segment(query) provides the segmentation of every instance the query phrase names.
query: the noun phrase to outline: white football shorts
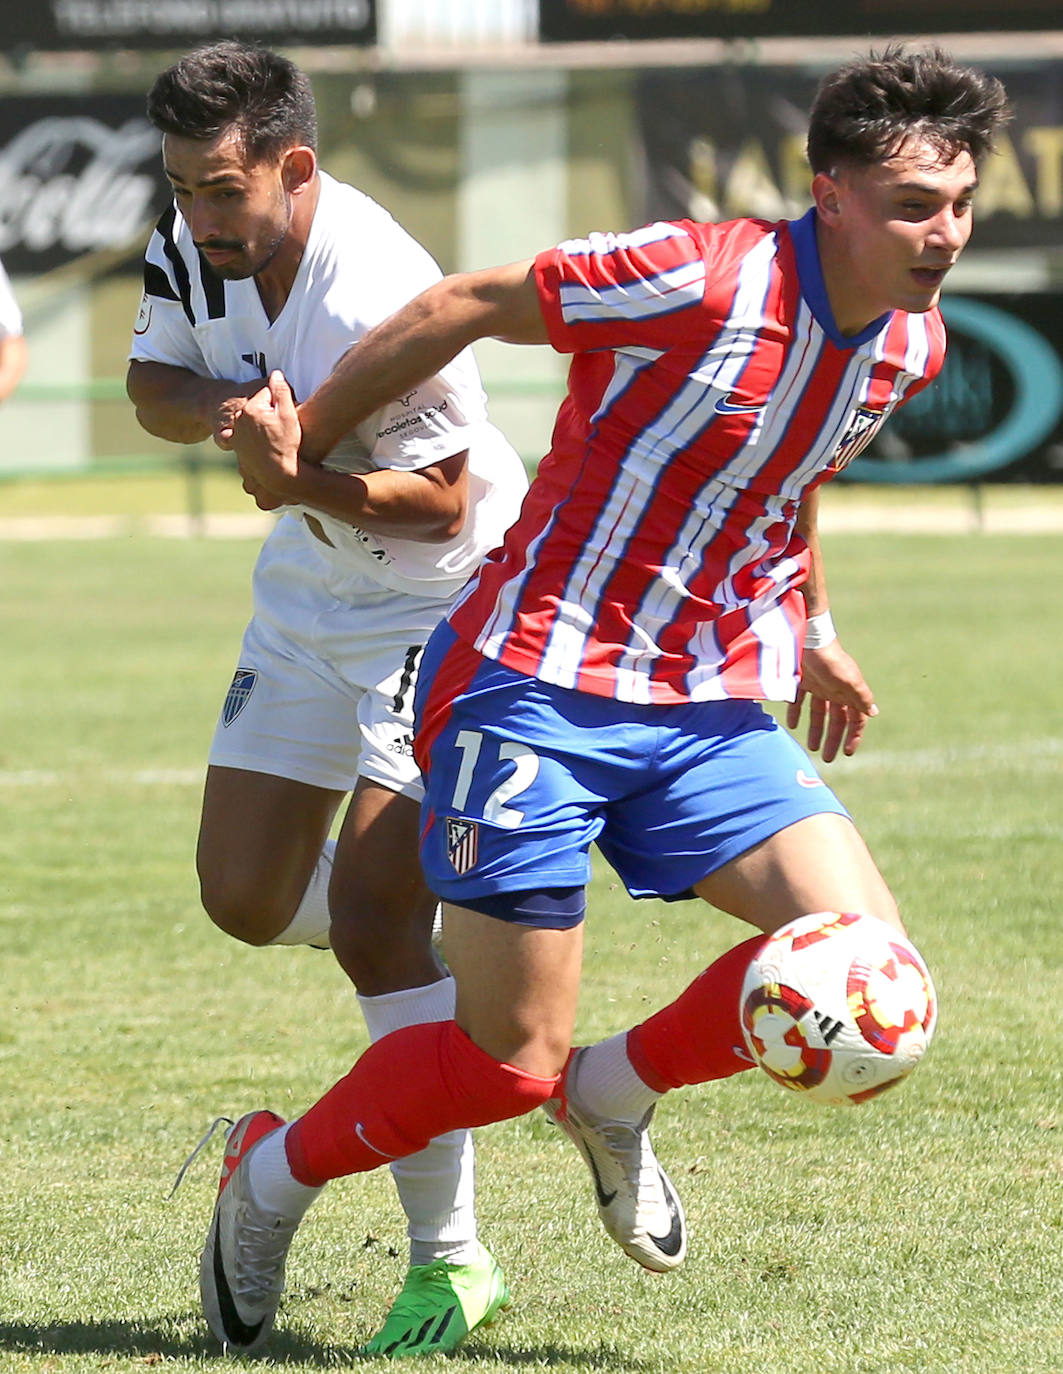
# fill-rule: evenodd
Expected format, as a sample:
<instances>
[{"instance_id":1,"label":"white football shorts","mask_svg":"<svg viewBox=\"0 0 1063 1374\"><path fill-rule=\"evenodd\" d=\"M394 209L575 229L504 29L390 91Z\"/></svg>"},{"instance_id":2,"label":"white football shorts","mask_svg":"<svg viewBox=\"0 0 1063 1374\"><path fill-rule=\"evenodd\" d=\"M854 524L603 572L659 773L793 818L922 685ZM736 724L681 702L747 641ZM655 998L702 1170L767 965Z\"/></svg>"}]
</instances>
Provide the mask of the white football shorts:
<instances>
[{"instance_id":1,"label":"white football shorts","mask_svg":"<svg viewBox=\"0 0 1063 1374\"><path fill-rule=\"evenodd\" d=\"M414 682L421 649L454 598L427 598L394 592L349 569L294 516L285 516L266 540L256 565L253 580L253 616L245 632L236 671L221 710L208 759L211 765L271 774L331 790L350 791L360 776L420 801L424 788L412 752Z\"/></svg>"}]
</instances>

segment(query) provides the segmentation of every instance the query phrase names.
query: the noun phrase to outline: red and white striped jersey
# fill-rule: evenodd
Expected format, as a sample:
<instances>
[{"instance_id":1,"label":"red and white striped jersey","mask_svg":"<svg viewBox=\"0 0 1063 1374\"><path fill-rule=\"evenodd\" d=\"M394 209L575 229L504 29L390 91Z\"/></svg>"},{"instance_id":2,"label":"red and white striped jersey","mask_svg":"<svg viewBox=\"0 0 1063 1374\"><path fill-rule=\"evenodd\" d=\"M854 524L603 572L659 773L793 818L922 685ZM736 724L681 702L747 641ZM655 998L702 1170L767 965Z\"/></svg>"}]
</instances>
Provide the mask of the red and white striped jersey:
<instances>
[{"instance_id":1,"label":"red and white striped jersey","mask_svg":"<svg viewBox=\"0 0 1063 1374\"><path fill-rule=\"evenodd\" d=\"M944 360L944 330L939 314L887 313L851 339L840 335L827 302L811 213L797 222L658 223L627 235L596 235L546 251L534 264L542 308L554 349L574 355L550 447L516 524L464 593L449 617L454 630L485 656L557 685L640 704L736 698L791 700L796 696L805 614L798 588L807 576L811 556L794 523L803 496L855 458L894 408L933 379Z\"/></svg>"}]
</instances>

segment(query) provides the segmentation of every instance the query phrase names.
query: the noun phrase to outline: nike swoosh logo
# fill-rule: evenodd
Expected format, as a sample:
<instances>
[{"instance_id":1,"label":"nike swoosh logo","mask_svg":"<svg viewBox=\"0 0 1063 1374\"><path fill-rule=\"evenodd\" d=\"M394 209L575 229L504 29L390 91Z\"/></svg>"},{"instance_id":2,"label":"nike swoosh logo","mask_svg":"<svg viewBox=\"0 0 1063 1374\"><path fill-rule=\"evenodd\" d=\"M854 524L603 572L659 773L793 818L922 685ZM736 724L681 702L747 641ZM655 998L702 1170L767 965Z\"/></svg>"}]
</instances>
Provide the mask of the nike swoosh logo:
<instances>
[{"instance_id":1,"label":"nike swoosh logo","mask_svg":"<svg viewBox=\"0 0 1063 1374\"><path fill-rule=\"evenodd\" d=\"M766 407L762 404L754 405L731 402L727 397L721 397L715 402L714 409L717 414L724 415L734 415L759 413Z\"/></svg>"},{"instance_id":2,"label":"nike swoosh logo","mask_svg":"<svg viewBox=\"0 0 1063 1374\"><path fill-rule=\"evenodd\" d=\"M608 1207L617 1195L617 1189L610 1192L605 1191L597 1166L592 1154L588 1151L586 1157L592 1173L596 1193L599 1204L603 1208Z\"/></svg>"},{"instance_id":3,"label":"nike swoosh logo","mask_svg":"<svg viewBox=\"0 0 1063 1374\"><path fill-rule=\"evenodd\" d=\"M825 785L822 779L814 775L810 775L803 770L798 770L796 774L796 780L799 785L806 788L813 788Z\"/></svg>"},{"instance_id":4,"label":"nike swoosh logo","mask_svg":"<svg viewBox=\"0 0 1063 1374\"><path fill-rule=\"evenodd\" d=\"M670 1229L663 1237L648 1232L650 1238L661 1252L671 1257L679 1253L682 1243L682 1227L677 1205L663 1173L659 1169L659 1175L668 1204L671 1221Z\"/></svg>"},{"instance_id":5,"label":"nike swoosh logo","mask_svg":"<svg viewBox=\"0 0 1063 1374\"><path fill-rule=\"evenodd\" d=\"M368 1139L365 1133L363 1123L357 1122L355 1128L355 1133L359 1140L369 1149L384 1159L396 1159L401 1157L388 1154L377 1147Z\"/></svg>"},{"instance_id":6,"label":"nike swoosh logo","mask_svg":"<svg viewBox=\"0 0 1063 1374\"><path fill-rule=\"evenodd\" d=\"M245 1323L238 1312L229 1286L222 1261L219 1230L215 1230L213 1256L213 1270L221 1318L227 1336L235 1346L250 1347L257 1339L262 1329L265 1317L252 1326Z\"/></svg>"}]
</instances>

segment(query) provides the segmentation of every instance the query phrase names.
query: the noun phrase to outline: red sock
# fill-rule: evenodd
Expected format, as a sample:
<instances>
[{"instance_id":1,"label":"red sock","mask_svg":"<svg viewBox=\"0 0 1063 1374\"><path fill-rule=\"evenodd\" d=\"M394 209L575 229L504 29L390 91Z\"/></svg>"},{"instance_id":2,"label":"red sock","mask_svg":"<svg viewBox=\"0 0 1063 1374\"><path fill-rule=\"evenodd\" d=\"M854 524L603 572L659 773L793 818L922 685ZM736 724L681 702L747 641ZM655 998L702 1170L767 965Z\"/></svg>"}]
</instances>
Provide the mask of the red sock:
<instances>
[{"instance_id":1,"label":"red sock","mask_svg":"<svg viewBox=\"0 0 1063 1374\"><path fill-rule=\"evenodd\" d=\"M313 1187L335 1177L368 1170L423 1149L433 1137L457 1128L477 1126L527 1113L550 1098L557 1089L558 1077L540 1078L498 1061L476 1046L453 1021L413 1025L393 1032L370 1046L346 1077L338 1082L288 1130L285 1142L289 1164L296 1180Z\"/></svg>"},{"instance_id":2,"label":"red sock","mask_svg":"<svg viewBox=\"0 0 1063 1374\"><path fill-rule=\"evenodd\" d=\"M682 1086L723 1078L752 1067L741 1030L739 1004L743 979L751 959L767 937L761 934L729 950L701 973L677 999L628 1033L627 1054L637 1073L650 1088L662 1092Z\"/></svg>"}]
</instances>

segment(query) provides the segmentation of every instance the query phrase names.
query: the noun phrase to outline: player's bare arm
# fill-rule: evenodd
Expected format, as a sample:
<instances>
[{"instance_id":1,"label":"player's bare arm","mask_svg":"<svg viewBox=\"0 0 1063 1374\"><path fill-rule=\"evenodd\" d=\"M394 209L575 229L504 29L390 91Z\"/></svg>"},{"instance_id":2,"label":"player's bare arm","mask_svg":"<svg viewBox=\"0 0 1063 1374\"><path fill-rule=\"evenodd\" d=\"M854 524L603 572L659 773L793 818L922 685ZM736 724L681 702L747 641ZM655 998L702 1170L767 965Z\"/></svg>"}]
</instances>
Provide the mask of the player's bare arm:
<instances>
[{"instance_id":1,"label":"player's bare arm","mask_svg":"<svg viewBox=\"0 0 1063 1374\"><path fill-rule=\"evenodd\" d=\"M811 753L820 752L825 762L834 761L840 748L846 756L851 756L860 745L868 719L877 713L873 695L857 663L843 648L837 635L820 644L806 643L802 659L801 684L797 699L787 707L786 722L790 729L798 729L805 697L809 700L807 745ZM797 518L797 529L809 546L811 561L809 577L803 589L809 621L829 613L829 602L818 530L819 492L817 488L805 497Z\"/></svg>"},{"instance_id":2,"label":"player's bare arm","mask_svg":"<svg viewBox=\"0 0 1063 1374\"><path fill-rule=\"evenodd\" d=\"M147 361L132 361L127 369L126 391L135 407L138 422L149 433L171 442L191 444L206 441L229 428L248 397L262 387L260 379L247 383L204 377L182 367Z\"/></svg>"},{"instance_id":3,"label":"player's bare arm","mask_svg":"<svg viewBox=\"0 0 1063 1374\"><path fill-rule=\"evenodd\" d=\"M333 471L308 462L300 454L301 425L292 393L282 374L274 371L267 385L251 398L233 423L231 445L236 453L245 486L264 510L282 504L301 504L376 533L426 542L442 542L455 536L465 523L468 499L467 458L465 451L413 472L386 469L362 475Z\"/></svg>"},{"instance_id":4,"label":"player's bare arm","mask_svg":"<svg viewBox=\"0 0 1063 1374\"><path fill-rule=\"evenodd\" d=\"M14 391L24 375L28 359L28 350L24 336L20 334L9 334L0 339L0 402L7 399Z\"/></svg>"},{"instance_id":5,"label":"player's bare arm","mask_svg":"<svg viewBox=\"0 0 1063 1374\"><path fill-rule=\"evenodd\" d=\"M332 373L298 409L303 431L302 455L305 461L319 462L347 432L385 404L437 373L468 345L488 336L514 343L540 344L549 342L530 260L481 271L452 275L433 285L369 333L342 358Z\"/></svg>"}]
</instances>

